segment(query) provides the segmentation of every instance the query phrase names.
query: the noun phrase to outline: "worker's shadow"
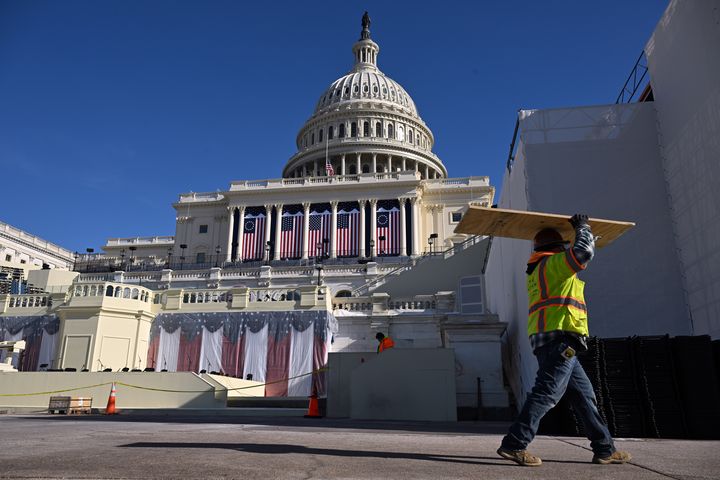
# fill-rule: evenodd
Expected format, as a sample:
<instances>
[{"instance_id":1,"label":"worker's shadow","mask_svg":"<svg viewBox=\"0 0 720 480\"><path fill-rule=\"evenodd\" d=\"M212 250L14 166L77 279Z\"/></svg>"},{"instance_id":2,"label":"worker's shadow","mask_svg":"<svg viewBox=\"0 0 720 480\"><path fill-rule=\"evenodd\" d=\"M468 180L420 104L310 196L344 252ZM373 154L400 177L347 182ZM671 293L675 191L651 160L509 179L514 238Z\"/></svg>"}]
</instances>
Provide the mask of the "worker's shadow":
<instances>
[{"instance_id":1,"label":"worker's shadow","mask_svg":"<svg viewBox=\"0 0 720 480\"><path fill-rule=\"evenodd\" d=\"M137 442L118 446L124 448L213 448L234 450L243 452L265 454L294 454L317 455L349 457L358 457L446 462L476 465L509 466L517 466L498 457L484 457L465 455L428 454L404 452L392 452L357 450L317 448L287 444L226 443L142 442ZM564 461L561 463L586 463L584 462Z\"/></svg>"}]
</instances>

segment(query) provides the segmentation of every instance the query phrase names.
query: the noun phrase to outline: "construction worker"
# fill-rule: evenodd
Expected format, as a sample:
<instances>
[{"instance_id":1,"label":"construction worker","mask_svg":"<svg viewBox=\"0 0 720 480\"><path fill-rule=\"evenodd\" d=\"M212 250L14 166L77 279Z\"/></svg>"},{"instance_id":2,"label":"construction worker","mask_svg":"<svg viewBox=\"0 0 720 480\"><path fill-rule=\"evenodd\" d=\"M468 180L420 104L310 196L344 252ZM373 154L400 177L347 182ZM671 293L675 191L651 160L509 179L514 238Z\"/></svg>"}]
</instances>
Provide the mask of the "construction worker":
<instances>
[{"instance_id":1,"label":"construction worker","mask_svg":"<svg viewBox=\"0 0 720 480\"><path fill-rule=\"evenodd\" d=\"M569 245L555 229L542 229L534 237L534 252L529 259L526 272L529 303L528 332L530 343L539 365L534 387L527 397L520 413L496 453L523 466L538 466L542 464L541 459L527 452L526 448L536 435L541 418L558 403L566 391L575 412L581 416L594 455L592 461L598 464L615 464L628 462L632 457L626 452L616 450L611 436L598 411L593 387L576 356L576 352L587 350L588 325L583 282L577 278L577 273L583 270L594 255L594 239L586 215L576 214L569 220L575 231L575 241L571 248L565 249Z\"/></svg>"},{"instance_id":2,"label":"construction worker","mask_svg":"<svg viewBox=\"0 0 720 480\"><path fill-rule=\"evenodd\" d=\"M377 350L378 354L379 353L390 348L394 348L394 341L389 337L385 337L384 333L378 332L375 337L379 343Z\"/></svg>"}]
</instances>

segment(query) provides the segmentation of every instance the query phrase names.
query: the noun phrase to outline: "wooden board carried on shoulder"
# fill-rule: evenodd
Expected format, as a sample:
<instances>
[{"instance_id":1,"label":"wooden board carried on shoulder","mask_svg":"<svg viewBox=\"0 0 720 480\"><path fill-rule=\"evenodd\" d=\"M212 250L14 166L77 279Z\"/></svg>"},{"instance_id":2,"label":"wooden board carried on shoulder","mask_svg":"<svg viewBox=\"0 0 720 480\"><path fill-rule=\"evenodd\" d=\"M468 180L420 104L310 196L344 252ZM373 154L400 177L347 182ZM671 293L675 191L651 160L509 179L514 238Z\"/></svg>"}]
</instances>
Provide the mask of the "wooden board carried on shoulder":
<instances>
[{"instance_id":1,"label":"wooden board carried on shoulder","mask_svg":"<svg viewBox=\"0 0 720 480\"><path fill-rule=\"evenodd\" d=\"M564 240L574 241L574 230L569 222L570 216L535 212L482 207L471 205L455 229L455 233L495 236L529 240L533 239L537 232L545 228L554 228L562 235ZM596 237L596 247L601 248L607 246L635 225L636 223L590 218L589 223L593 233Z\"/></svg>"}]
</instances>

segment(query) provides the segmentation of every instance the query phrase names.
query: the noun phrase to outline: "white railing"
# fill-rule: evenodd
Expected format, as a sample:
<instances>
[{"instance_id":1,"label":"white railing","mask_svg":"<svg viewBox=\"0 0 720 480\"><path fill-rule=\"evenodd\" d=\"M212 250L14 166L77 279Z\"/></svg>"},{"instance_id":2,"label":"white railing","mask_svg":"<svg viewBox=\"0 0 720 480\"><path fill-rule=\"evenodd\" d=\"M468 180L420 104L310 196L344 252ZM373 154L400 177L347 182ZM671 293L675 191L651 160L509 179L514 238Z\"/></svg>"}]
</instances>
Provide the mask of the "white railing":
<instances>
[{"instance_id":1,"label":"white railing","mask_svg":"<svg viewBox=\"0 0 720 480\"><path fill-rule=\"evenodd\" d=\"M388 308L393 310L402 311L411 311L436 310L436 301L432 299L409 298L411 299L391 299L388 303Z\"/></svg>"},{"instance_id":2,"label":"white railing","mask_svg":"<svg viewBox=\"0 0 720 480\"><path fill-rule=\"evenodd\" d=\"M174 243L174 236L155 236L151 237L136 237L114 238L107 239L106 247L130 245L148 245L161 244L168 245Z\"/></svg>"},{"instance_id":3,"label":"white railing","mask_svg":"<svg viewBox=\"0 0 720 480\"><path fill-rule=\"evenodd\" d=\"M447 178L425 180L426 187L432 188L448 186L474 186L481 187L490 185L488 176L473 176L471 177Z\"/></svg>"},{"instance_id":4,"label":"white railing","mask_svg":"<svg viewBox=\"0 0 720 480\"><path fill-rule=\"evenodd\" d=\"M332 306L333 310L342 310L354 312L368 312L372 311L373 304L369 298L365 297L335 297L332 302Z\"/></svg>"},{"instance_id":5,"label":"white railing","mask_svg":"<svg viewBox=\"0 0 720 480\"><path fill-rule=\"evenodd\" d=\"M121 299L134 300L138 300L146 303L150 303L153 297L153 291L143 287L128 284L105 282L97 284L74 284L70 290L71 299L77 297L111 297Z\"/></svg>"},{"instance_id":6,"label":"white railing","mask_svg":"<svg viewBox=\"0 0 720 480\"><path fill-rule=\"evenodd\" d=\"M20 295L10 295L8 308L34 308L51 306L50 297L46 295L18 294Z\"/></svg>"},{"instance_id":7,"label":"white railing","mask_svg":"<svg viewBox=\"0 0 720 480\"><path fill-rule=\"evenodd\" d=\"M179 199L179 203L194 202L208 202L221 200L225 197L219 192L203 192L199 193L195 192L180 194Z\"/></svg>"},{"instance_id":8,"label":"white railing","mask_svg":"<svg viewBox=\"0 0 720 480\"><path fill-rule=\"evenodd\" d=\"M277 288L268 288L264 289L250 289L248 293L248 298L249 302L267 302L290 301L299 300L300 296L299 292L295 289Z\"/></svg>"},{"instance_id":9,"label":"white railing","mask_svg":"<svg viewBox=\"0 0 720 480\"><path fill-rule=\"evenodd\" d=\"M227 291L209 290L199 290L195 291L191 291L183 292L183 296L182 303L185 304L220 303L225 303L232 302L232 293Z\"/></svg>"},{"instance_id":10,"label":"white railing","mask_svg":"<svg viewBox=\"0 0 720 480\"><path fill-rule=\"evenodd\" d=\"M230 190L264 189L269 188L281 188L287 186L296 187L309 186L321 184L352 183L382 181L415 180L419 180L419 173L412 170L395 172L371 173L325 176L312 176L297 178L266 179L262 180L235 181L231 183Z\"/></svg>"},{"instance_id":11,"label":"white railing","mask_svg":"<svg viewBox=\"0 0 720 480\"><path fill-rule=\"evenodd\" d=\"M0 232L9 238L24 242L30 244L35 247L54 253L70 262L73 260L73 252L22 230L12 226L3 222L0 222Z\"/></svg>"}]
</instances>

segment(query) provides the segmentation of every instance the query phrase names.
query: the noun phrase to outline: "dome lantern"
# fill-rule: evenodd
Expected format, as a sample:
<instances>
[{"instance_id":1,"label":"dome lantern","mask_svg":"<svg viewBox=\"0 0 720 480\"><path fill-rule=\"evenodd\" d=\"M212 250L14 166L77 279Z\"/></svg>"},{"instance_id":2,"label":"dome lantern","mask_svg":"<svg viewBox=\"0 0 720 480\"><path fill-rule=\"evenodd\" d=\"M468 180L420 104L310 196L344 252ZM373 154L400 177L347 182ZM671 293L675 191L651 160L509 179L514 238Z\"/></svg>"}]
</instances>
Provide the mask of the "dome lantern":
<instances>
[{"instance_id":1,"label":"dome lantern","mask_svg":"<svg viewBox=\"0 0 720 480\"><path fill-rule=\"evenodd\" d=\"M365 12L362 18L362 29L360 38L353 46L353 53L355 61L354 72L367 69L377 70L377 56L379 52L379 47L375 42L371 40L369 28L371 22L367 11Z\"/></svg>"}]
</instances>

